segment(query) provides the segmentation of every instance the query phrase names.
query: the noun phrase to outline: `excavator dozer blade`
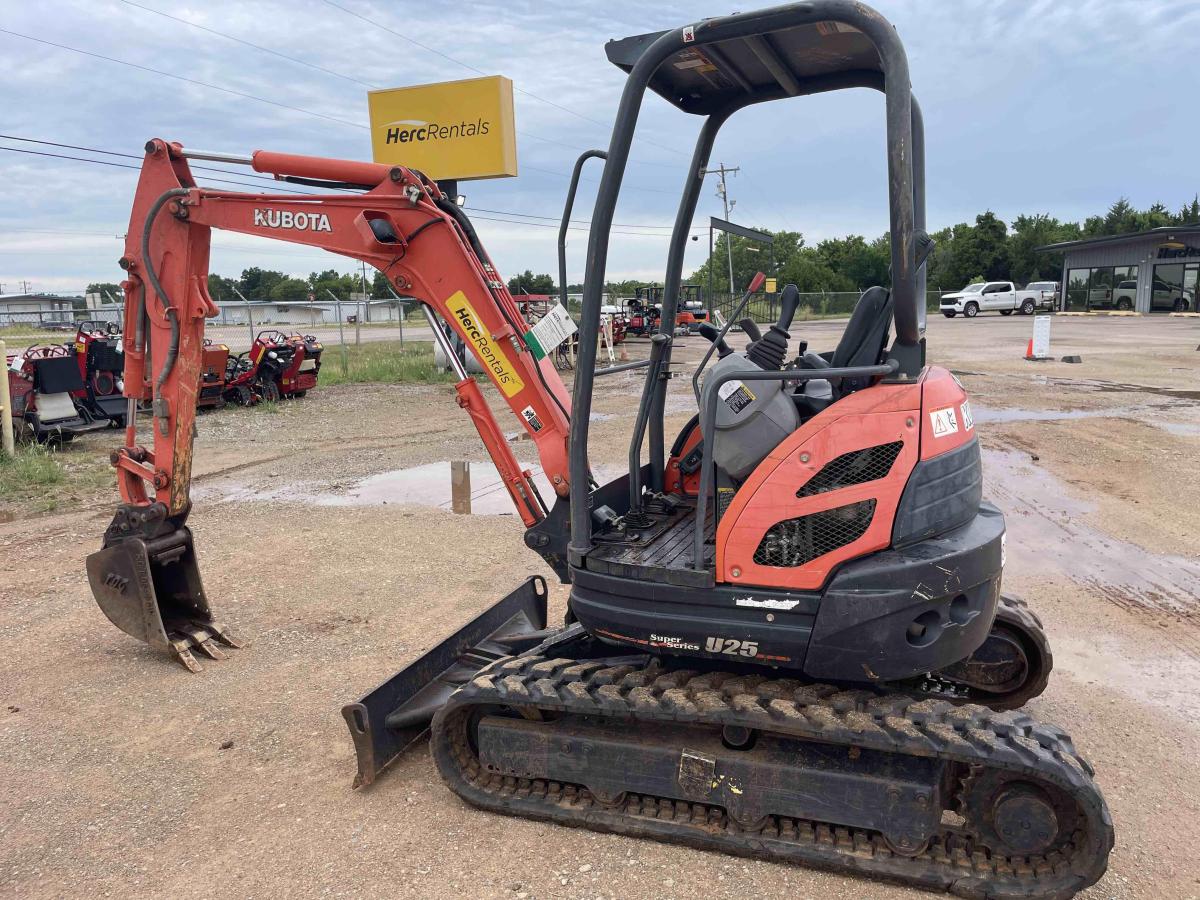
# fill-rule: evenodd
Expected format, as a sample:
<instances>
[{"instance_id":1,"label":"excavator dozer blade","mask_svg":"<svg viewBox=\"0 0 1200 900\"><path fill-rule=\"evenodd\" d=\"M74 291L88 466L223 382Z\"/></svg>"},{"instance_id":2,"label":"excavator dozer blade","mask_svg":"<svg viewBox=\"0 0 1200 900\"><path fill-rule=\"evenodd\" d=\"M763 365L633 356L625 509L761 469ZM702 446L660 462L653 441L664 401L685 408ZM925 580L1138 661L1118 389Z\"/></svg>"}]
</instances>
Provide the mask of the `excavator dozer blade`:
<instances>
[{"instance_id":1,"label":"excavator dozer blade","mask_svg":"<svg viewBox=\"0 0 1200 900\"><path fill-rule=\"evenodd\" d=\"M105 616L117 627L133 637L173 654L177 660L192 672L202 671L193 650L216 660L228 656L222 646L239 648L243 645L230 634L227 627L213 620L199 573L190 529L181 527L150 539L131 536L114 541L87 557L86 566L93 595Z\"/></svg>"},{"instance_id":2,"label":"excavator dozer blade","mask_svg":"<svg viewBox=\"0 0 1200 900\"><path fill-rule=\"evenodd\" d=\"M547 628L547 589L545 579L535 575L497 603L356 702L341 708L355 746L358 768L353 787L360 788L371 784L385 768L427 732L431 719L459 686L470 681L481 669L495 660L540 644L552 633Z\"/></svg>"}]
</instances>

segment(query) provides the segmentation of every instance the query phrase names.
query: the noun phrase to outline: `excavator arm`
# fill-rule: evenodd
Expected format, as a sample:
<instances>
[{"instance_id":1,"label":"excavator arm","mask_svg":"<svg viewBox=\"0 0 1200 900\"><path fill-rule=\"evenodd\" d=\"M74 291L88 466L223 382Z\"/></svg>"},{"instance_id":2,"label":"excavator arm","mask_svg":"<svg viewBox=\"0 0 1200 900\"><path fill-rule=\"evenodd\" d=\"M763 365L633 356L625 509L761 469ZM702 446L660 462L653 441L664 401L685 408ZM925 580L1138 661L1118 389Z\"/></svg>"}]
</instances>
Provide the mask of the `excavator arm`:
<instances>
[{"instance_id":1,"label":"excavator arm","mask_svg":"<svg viewBox=\"0 0 1200 900\"><path fill-rule=\"evenodd\" d=\"M100 550L87 558L88 577L100 608L116 626L151 645L172 651L189 669L198 670L193 649L219 659L222 645L239 646L226 627L213 620L199 574L188 518L197 393L200 379L205 320L219 313L207 290L211 230L215 228L316 247L366 262L385 274L398 293L420 299L436 330L435 312L462 338L532 439L544 472L559 498L569 496L568 439L570 399L551 361L526 340L527 326L464 213L427 176L404 167L258 151L248 157L203 153L157 139L148 141L121 263L126 272L124 395L129 403L125 444L112 454L122 500ZM475 381L460 370L458 402L471 417L527 529L542 523L550 513L529 472L521 467ZM281 179L340 191L306 196L232 192L199 187L191 175L189 157L243 164ZM136 410L148 402L152 413L152 447L139 444Z\"/></svg>"}]
</instances>

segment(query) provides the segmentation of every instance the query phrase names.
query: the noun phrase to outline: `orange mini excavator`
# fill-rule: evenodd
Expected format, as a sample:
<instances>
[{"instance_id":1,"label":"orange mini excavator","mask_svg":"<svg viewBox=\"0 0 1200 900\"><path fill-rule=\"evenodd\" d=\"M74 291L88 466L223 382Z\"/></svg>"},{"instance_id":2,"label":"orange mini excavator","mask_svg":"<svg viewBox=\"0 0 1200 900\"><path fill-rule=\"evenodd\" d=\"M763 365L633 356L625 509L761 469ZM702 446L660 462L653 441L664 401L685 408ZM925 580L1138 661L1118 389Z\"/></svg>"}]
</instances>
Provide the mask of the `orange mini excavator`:
<instances>
[{"instance_id":1,"label":"orange mini excavator","mask_svg":"<svg viewBox=\"0 0 1200 900\"><path fill-rule=\"evenodd\" d=\"M423 174L403 167L257 152L247 157L198 152L156 139L148 143L125 249L125 397L151 402L153 450L140 444L131 409L125 446L113 454L123 502L87 570L98 604L119 628L196 666L193 650L219 657L236 640L210 614L187 525L193 430L205 318L217 313L206 289L210 231L216 227L325 249L372 264L403 294L420 300L436 341L446 342L438 316L463 340L532 440L555 495L545 498L516 461L477 385L458 364L457 402L470 414L526 527L525 542L570 589L566 623L548 628L545 580L534 577L343 711L358 755L358 786L369 784L406 747L429 730L434 761L451 790L486 810L895 880L970 897L1066 897L1100 878L1113 842L1112 823L1089 766L1064 732L1014 709L1044 688L1052 663L1041 625L1025 604L1001 593L1005 529L1002 513L982 499L981 456L967 396L952 373L926 363L923 334L924 186L923 130L897 31L869 6L845 0L808 0L608 43L608 58L628 74L591 219L577 369L571 399L460 208ZM886 113L892 284L864 292L837 346L820 353L788 344L797 291L785 289L779 321L738 351L713 327L702 329L712 348L692 380L698 411L672 443L663 431L684 253L713 140L729 117L748 105L847 88L879 89ZM669 246L661 317L646 360L595 369L609 233L635 127L647 89L702 121ZM598 486L587 459L593 379L644 368L644 388L632 430L627 474ZM188 159L216 160L337 192L307 196L233 193L196 186Z\"/></svg>"}]
</instances>

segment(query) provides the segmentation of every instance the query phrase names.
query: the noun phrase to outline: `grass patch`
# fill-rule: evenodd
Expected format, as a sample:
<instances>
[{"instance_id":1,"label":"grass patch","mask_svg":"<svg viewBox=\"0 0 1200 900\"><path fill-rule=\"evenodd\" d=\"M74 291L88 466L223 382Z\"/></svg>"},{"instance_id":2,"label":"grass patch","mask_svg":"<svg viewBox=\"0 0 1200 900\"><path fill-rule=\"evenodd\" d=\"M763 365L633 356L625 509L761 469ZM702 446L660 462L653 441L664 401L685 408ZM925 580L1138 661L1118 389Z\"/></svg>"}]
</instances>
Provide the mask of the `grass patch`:
<instances>
[{"instance_id":1,"label":"grass patch","mask_svg":"<svg viewBox=\"0 0 1200 900\"><path fill-rule=\"evenodd\" d=\"M0 499L21 499L43 494L49 488L64 483L67 474L54 452L39 444L18 445L14 455L9 455L0 449Z\"/></svg>"},{"instance_id":2,"label":"grass patch","mask_svg":"<svg viewBox=\"0 0 1200 900\"><path fill-rule=\"evenodd\" d=\"M262 411L269 414L279 414L279 405L276 401L268 400L259 405Z\"/></svg>"},{"instance_id":3,"label":"grass patch","mask_svg":"<svg viewBox=\"0 0 1200 900\"><path fill-rule=\"evenodd\" d=\"M326 344L321 360L320 385L332 385L354 383L384 383L388 384L411 383L424 384L453 383L456 379L452 372L442 373L434 369L433 343L406 341L403 347L397 342L373 342L357 346L346 346L347 370L342 369L342 348Z\"/></svg>"},{"instance_id":4,"label":"grass patch","mask_svg":"<svg viewBox=\"0 0 1200 900\"><path fill-rule=\"evenodd\" d=\"M44 513L115 494L115 480L106 449L94 446L70 444L66 450L51 449L43 445L32 443L18 444L14 455L9 456L0 451L0 522L16 514L25 515Z\"/></svg>"}]
</instances>

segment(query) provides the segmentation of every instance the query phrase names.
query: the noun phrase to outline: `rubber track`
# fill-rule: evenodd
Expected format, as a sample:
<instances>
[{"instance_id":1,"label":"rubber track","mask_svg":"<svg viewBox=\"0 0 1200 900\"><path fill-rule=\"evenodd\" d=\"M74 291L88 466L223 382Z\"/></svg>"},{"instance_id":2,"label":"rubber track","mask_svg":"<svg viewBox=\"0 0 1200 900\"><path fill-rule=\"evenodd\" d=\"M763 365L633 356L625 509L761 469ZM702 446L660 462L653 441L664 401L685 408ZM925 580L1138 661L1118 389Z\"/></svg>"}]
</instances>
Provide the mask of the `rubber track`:
<instances>
[{"instance_id":1,"label":"rubber track","mask_svg":"<svg viewBox=\"0 0 1200 900\"><path fill-rule=\"evenodd\" d=\"M580 661L528 655L497 660L452 696L433 721L431 746L442 777L465 800L487 810L745 855L904 882L969 898L1068 897L1100 879L1114 840L1111 819L1088 762L1077 754L1068 735L1021 712L1000 712L933 699L746 675L662 669L657 662L629 666L629 657ZM615 805L602 805L581 785L504 776L484 771L470 745L472 712L499 705L535 714L532 709L626 720L636 729L655 722L742 726L813 741L945 759L967 766L990 767L1063 789L1078 804L1078 826L1068 842L1042 857L1008 857L995 854L972 838L972 824L946 825L919 856L895 856L876 832L775 816L753 831L737 825L720 806L628 793Z\"/></svg>"},{"instance_id":2,"label":"rubber track","mask_svg":"<svg viewBox=\"0 0 1200 900\"><path fill-rule=\"evenodd\" d=\"M953 702L985 705L994 710L1016 710L1043 692L1048 684L1053 665L1053 658L1049 642L1040 619L1023 598L1001 594L995 622L1005 623L1016 628L1033 644L1033 651L1040 656L1037 670L1032 679L1016 689L1004 694L989 693L959 682L939 673L931 673L923 677L892 683L891 688L925 697L944 699Z\"/></svg>"}]
</instances>

